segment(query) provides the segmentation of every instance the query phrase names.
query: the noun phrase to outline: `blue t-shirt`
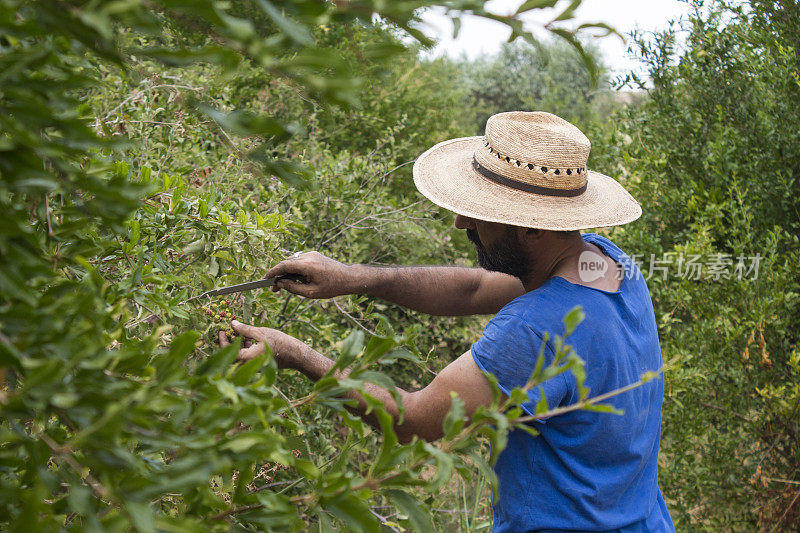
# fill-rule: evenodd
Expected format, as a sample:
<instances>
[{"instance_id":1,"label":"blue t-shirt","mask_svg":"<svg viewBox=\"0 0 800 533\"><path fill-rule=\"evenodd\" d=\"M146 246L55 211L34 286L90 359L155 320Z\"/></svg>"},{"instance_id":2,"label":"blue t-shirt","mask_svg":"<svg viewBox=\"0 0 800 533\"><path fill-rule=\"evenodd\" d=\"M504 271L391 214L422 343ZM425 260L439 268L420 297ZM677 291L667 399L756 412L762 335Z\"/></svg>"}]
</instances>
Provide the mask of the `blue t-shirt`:
<instances>
[{"instance_id":1,"label":"blue t-shirt","mask_svg":"<svg viewBox=\"0 0 800 533\"><path fill-rule=\"evenodd\" d=\"M664 378L660 377L605 402L624 411L624 416L579 410L532 423L541 435L534 437L520 429L510 432L508 443L494 466L500 484L494 505L494 532L564 531L671 532L675 530L658 486L657 469ZM643 276L633 261L608 239L591 233L582 235L585 241L594 244L623 267L626 275L615 293L573 284L560 277L552 277L540 287L511 301L485 327L482 338L472 345L471 352L477 365L485 372L493 374L506 395L515 387L523 386L532 373L545 332L551 333L544 352L548 365L553 359L552 337L564 334L563 316L580 304L586 317L567 341L585 362L590 397L637 382L644 372L659 370L662 360L652 301ZM530 401L521 406L532 415L543 388L549 408L570 405L579 400L574 376L566 371L529 392Z\"/></svg>"}]
</instances>

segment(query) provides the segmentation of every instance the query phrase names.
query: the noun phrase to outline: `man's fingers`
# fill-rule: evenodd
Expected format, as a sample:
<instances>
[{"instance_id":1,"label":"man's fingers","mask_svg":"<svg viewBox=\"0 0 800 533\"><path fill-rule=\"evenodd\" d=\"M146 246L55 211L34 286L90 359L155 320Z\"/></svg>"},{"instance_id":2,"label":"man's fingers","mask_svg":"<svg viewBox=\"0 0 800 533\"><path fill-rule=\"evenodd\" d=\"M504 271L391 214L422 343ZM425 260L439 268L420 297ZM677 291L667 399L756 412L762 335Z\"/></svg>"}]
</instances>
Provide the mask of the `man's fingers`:
<instances>
[{"instance_id":1,"label":"man's fingers","mask_svg":"<svg viewBox=\"0 0 800 533\"><path fill-rule=\"evenodd\" d=\"M222 347L228 346L230 343L225 332L223 331L219 331L218 333L218 337L219 345Z\"/></svg>"},{"instance_id":2,"label":"man's fingers","mask_svg":"<svg viewBox=\"0 0 800 533\"><path fill-rule=\"evenodd\" d=\"M257 342L246 348L240 350L237 359L240 361L246 361L254 358L264 352L265 347L263 342Z\"/></svg>"},{"instance_id":3,"label":"man's fingers","mask_svg":"<svg viewBox=\"0 0 800 533\"><path fill-rule=\"evenodd\" d=\"M290 259L282 261L267 271L264 277L266 278L270 278L290 273L293 273L292 266L297 264L295 259Z\"/></svg>"},{"instance_id":4,"label":"man's fingers","mask_svg":"<svg viewBox=\"0 0 800 533\"><path fill-rule=\"evenodd\" d=\"M243 336L258 340L263 340L263 336L261 332L261 328L254 326L242 323L236 320L232 320L231 325L232 329L237 333Z\"/></svg>"},{"instance_id":5,"label":"man's fingers","mask_svg":"<svg viewBox=\"0 0 800 533\"><path fill-rule=\"evenodd\" d=\"M305 283L287 278L279 280L276 282L275 286L301 296L307 297L311 296L313 282Z\"/></svg>"}]
</instances>

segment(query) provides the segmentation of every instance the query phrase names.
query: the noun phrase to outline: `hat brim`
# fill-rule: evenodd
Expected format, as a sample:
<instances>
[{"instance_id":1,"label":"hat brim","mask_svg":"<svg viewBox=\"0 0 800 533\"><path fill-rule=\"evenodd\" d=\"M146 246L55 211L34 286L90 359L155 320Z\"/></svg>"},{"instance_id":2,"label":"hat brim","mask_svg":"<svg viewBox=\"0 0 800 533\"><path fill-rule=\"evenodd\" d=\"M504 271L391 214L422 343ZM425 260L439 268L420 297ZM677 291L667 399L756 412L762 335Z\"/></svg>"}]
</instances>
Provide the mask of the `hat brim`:
<instances>
[{"instance_id":1,"label":"hat brim","mask_svg":"<svg viewBox=\"0 0 800 533\"><path fill-rule=\"evenodd\" d=\"M472 166L473 155L485 140L482 136L452 139L439 143L420 155L413 166L414 183L420 192L435 204L458 214L481 220L525 227L562 231L576 230L621 225L637 220L642 214L641 206L614 178L589 170L586 192L574 197L560 197L529 193L496 183L479 174Z\"/></svg>"}]
</instances>

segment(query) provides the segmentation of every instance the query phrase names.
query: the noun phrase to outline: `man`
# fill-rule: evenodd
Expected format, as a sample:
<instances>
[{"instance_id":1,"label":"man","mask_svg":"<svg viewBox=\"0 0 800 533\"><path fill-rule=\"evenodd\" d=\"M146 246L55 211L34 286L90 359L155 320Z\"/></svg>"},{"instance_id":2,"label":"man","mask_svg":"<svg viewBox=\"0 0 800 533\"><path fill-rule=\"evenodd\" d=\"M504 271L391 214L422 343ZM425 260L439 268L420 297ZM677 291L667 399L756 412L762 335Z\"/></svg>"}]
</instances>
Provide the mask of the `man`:
<instances>
[{"instance_id":1,"label":"man","mask_svg":"<svg viewBox=\"0 0 800 533\"><path fill-rule=\"evenodd\" d=\"M407 441L416 436L429 440L439 439L454 390L464 402L468 415L491 402L492 391L484 372L494 374L503 393L524 384L532 372L545 333L563 333L562 318L578 304L587 316L568 341L586 362L587 381L593 396L635 383L643 373L660 369L662 362L652 303L640 271L611 241L595 234L579 234L580 229L625 224L641 215L639 204L614 179L586 169L590 142L576 127L554 115L540 112L499 113L488 120L485 136L449 140L432 147L416 160L413 174L418 189L433 202L456 213L455 227L465 230L476 248L481 269L446 267L381 268L343 264L313 252L277 264L266 277L287 274L305 275L306 283L280 280L277 287L309 298L325 298L351 293L370 295L434 315L498 314L485 327L483 336L420 391L399 391L405 407L404 423L395 426L400 438ZM625 413L621 416L579 411L535 422L539 437L513 430L495 466L499 481L498 499L494 505L494 531L675 531L656 481L663 382L659 378L609 401ZM331 369L334 362L298 340L279 331L232 322L235 331L248 339L239 358L253 358L269 344L280 367L296 368L315 381ZM575 378L564 372L531 391L524 409L531 415L542 393L551 408L576 403L578 394ZM397 406L389 392L374 385L370 390L397 419ZM552 362L553 346L545 343L545 354Z\"/></svg>"}]
</instances>

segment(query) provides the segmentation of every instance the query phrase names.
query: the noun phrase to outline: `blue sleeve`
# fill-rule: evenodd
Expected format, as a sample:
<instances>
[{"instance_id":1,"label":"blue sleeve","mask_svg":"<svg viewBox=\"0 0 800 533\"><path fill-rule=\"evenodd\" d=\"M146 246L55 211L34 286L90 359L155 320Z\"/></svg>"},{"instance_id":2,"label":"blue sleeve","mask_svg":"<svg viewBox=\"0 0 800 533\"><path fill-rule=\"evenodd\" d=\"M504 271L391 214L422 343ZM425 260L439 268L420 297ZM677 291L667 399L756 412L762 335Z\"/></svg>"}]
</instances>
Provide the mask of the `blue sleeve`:
<instances>
[{"instance_id":1,"label":"blue sleeve","mask_svg":"<svg viewBox=\"0 0 800 533\"><path fill-rule=\"evenodd\" d=\"M487 324L480 339L471 346L471 353L477 365L482 371L494 375L502 392L508 396L513 388L524 386L536 365L543 338L517 315L500 313ZM521 406L526 413L534 416L536 405L544 392L549 408L553 408L562 405L570 396L570 389L565 372L548 380L528 392L529 401ZM551 344L547 343L544 350L545 366L550 365L555 357Z\"/></svg>"}]
</instances>

